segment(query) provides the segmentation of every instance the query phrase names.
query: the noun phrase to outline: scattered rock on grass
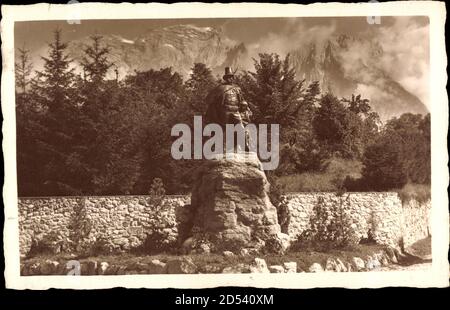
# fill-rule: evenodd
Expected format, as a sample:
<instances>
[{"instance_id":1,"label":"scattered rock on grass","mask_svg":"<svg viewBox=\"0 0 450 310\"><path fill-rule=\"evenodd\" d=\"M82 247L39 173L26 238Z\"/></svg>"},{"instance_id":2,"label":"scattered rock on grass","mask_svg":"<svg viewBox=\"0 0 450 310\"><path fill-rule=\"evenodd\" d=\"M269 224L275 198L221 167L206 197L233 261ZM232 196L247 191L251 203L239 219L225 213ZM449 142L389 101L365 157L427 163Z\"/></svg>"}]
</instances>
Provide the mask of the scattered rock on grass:
<instances>
[{"instance_id":1,"label":"scattered rock on grass","mask_svg":"<svg viewBox=\"0 0 450 310\"><path fill-rule=\"evenodd\" d=\"M336 271L337 273L338 269L337 271L337 266L335 260L332 258L328 258L325 265L325 271Z\"/></svg>"},{"instance_id":2,"label":"scattered rock on grass","mask_svg":"<svg viewBox=\"0 0 450 310\"><path fill-rule=\"evenodd\" d=\"M347 261L347 267L346 265L347 272L352 272L353 270L353 268L350 262L349 264Z\"/></svg>"},{"instance_id":3,"label":"scattered rock on grass","mask_svg":"<svg viewBox=\"0 0 450 310\"><path fill-rule=\"evenodd\" d=\"M315 273L319 272L323 272L324 271L322 267L319 263L313 263L309 268L309 272Z\"/></svg>"},{"instance_id":4,"label":"scattered rock on grass","mask_svg":"<svg viewBox=\"0 0 450 310\"><path fill-rule=\"evenodd\" d=\"M347 271L347 267L344 264L339 258L328 258L326 262L326 266L325 269L326 271L341 272L345 272Z\"/></svg>"},{"instance_id":5,"label":"scattered rock on grass","mask_svg":"<svg viewBox=\"0 0 450 310\"><path fill-rule=\"evenodd\" d=\"M221 273L222 271L222 267L217 265L207 265L199 267L199 273L208 274L212 274Z\"/></svg>"},{"instance_id":6,"label":"scattered rock on grass","mask_svg":"<svg viewBox=\"0 0 450 310\"><path fill-rule=\"evenodd\" d=\"M186 258L175 259L168 262L167 265L167 273L170 274L193 274L197 272L197 268L190 258L186 256Z\"/></svg>"},{"instance_id":7,"label":"scattered rock on grass","mask_svg":"<svg viewBox=\"0 0 450 310\"><path fill-rule=\"evenodd\" d=\"M211 253L211 249L210 245L209 245L205 243L201 243L198 247L198 250L197 248L196 253L203 254L207 254Z\"/></svg>"},{"instance_id":8,"label":"scattered rock on grass","mask_svg":"<svg viewBox=\"0 0 450 310\"><path fill-rule=\"evenodd\" d=\"M233 252L229 251L224 251L223 254L223 256L229 258L229 257L233 257L235 256Z\"/></svg>"},{"instance_id":9,"label":"scattered rock on grass","mask_svg":"<svg viewBox=\"0 0 450 310\"><path fill-rule=\"evenodd\" d=\"M367 270L372 270L381 267L381 264L375 257L369 256L368 257L365 264Z\"/></svg>"},{"instance_id":10,"label":"scattered rock on grass","mask_svg":"<svg viewBox=\"0 0 450 310\"><path fill-rule=\"evenodd\" d=\"M40 274L45 275L49 275L56 274L58 269L59 264L60 263L56 261L46 260L41 266L40 270Z\"/></svg>"},{"instance_id":11,"label":"scattered rock on grass","mask_svg":"<svg viewBox=\"0 0 450 310\"><path fill-rule=\"evenodd\" d=\"M148 273L151 274L163 274L167 273L167 265L164 263L156 259L153 259L148 265Z\"/></svg>"},{"instance_id":12,"label":"scattered rock on grass","mask_svg":"<svg viewBox=\"0 0 450 310\"><path fill-rule=\"evenodd\" d=\"M26 264L22 269L22 275L25 276L39 275L40 274L41 264L38 262L37 262L30 264Z\"/></svg>"},{"instance_id":13,"label":"scattered rock on grass","mask_svg":"<svg viewBox=\"0 0 450 310\"><path fill-rule=\"evenodd\" d=\"M286 273L296 273L297 271L297 263L295 262L285 262L283 265Z\"/></svg>"},{"instance_id":14,"label":"scattered rock on grass","mask_svg":"<svg viewBox=\"0 0 450 310\"><path fill-rule=\"evenodd\" d=\"M121 266L116 269L116 273L114 274L119 275L125 275L126 273L126 266Z\"/></svg>"},{"instance_id":15,"label":"scattered rock on grass","mask_svg":"<svg viewBox=\"0 0 450 310\"><path fill-rule=\"evenodd\" d=\"M269 266L268 268L271 273L284 273L285 271L285 270L282 266L278 265L271 265L273 266Z\"/></svg>"},{"instance_id":16,"label":"scattered rock on grass","mask_svg":"<svg viewBox=\"0 0 450 310\"><path fill-rule=\"evenodd\" d=\"M233 274L246 273L250 273L250 266L242 263L237 265L224 268L222 271L222 273L227 274Z\"/></svg>"},{"instance_id":17,"label":"scattered rock on grass","mask_svg":"<svg viewBox=\"0 0 450 310\"><path fill-rule=\"evenodd\" d=\"M357 257L353 257L353 263L356 269L356 271L360 271L364 270L366 266L365 265L364 261L361 258Z\"/></svg>"},{"instance_id":18,"label":"scattered rock on grass","mask_svg":"<svg viewBox=\"0 0 450 310\"><path fill-rule=\"evenodd\" d=\"M98 271L97 271L99 275L105 275L107 270L109 266L109 263L107 262L101 262L98 268Z\"/></svg>"},{"instance_id":19,"label":"scattered rock on grass","mask_svg":"<svg viewBox=\"0 0 450 310\"><path fill-rule=\"evenodd\" d=\"M345 265L342 261L341 259L337 258L336 261L337 266L339 270L337 271L342 272L346 272L348 271L346 266Z\"/></svg>"},{"instance_id":20,"label":"scattered rock on grass","mask_svg":"<svg viewBox=\"0 0 450 310\"><path fill-rule=\"evenodd\" d=\"M249 254L249 250L246 248L242 248L240 251L240 255L243 256L248 256Z\"/></svg>"},{"instance_id":21,"label":"scattered rock on grass","mask_svg":"<svg viewBox=\"0 0 450 310\"><path fill-rule=\"evenodd\" d=\"M116 265L111 265L106 269L104 274L107 275L114 275L118 274L119 267Z\"/></svg>"},{"instance_id":22,"label":"scattered rock on grass","mask_svg":"<svg viewBox=\"0 0 450 310\"><path fill-rule=\"evenodd\" d=\"M259 258L255 258L253 263L250 267L250 272L253 273L270 273L270 272L264 259Z\"/></svg>"}]
</instances>

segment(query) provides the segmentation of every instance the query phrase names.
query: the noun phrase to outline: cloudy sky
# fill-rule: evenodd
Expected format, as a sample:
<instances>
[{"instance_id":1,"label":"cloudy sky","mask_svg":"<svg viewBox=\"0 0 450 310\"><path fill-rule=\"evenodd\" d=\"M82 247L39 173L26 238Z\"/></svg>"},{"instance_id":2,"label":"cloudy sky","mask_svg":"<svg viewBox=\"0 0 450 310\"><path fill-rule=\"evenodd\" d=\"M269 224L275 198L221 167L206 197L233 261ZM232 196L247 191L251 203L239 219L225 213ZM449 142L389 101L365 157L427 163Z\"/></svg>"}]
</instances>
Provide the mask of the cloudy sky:
<instances>
[{"instance_id":1,"label":"cloudy sky","mask_svg":"<svg viewBox=\"0 0 450 310\"><path fill-rule=\"evenodd\" d=\"M370 25L364 17L264 18L215 19L192 19L184 20L180 19L162 20L97 20L81 21L81 24L69 24L65 21L52 21L20 22L15 24L15 38L16 48L25 45L27 49L31 50L34 57L45 51L45 46L52 38L52 31L59 27L62 31L64 40L68 41L85 37L94 34L115 34L129 39L133 39L152 29L178 24L192 24L198 26L210 26L222 29L226 36L237 42L243 42L252 51L276 52L283 55L295 48L292 44L300 42L308 43L312 41L319 42L337 34L345 34L365 39L366 44L362 44L354 49L355 53L347 56L356 60L369 54L362 52L370 46L369 42L374 41L381 45L383 52L382 60L373 65L378 66L406 89L417 96L425 105L429 106L428 92L429 62L429 22L427 17L381 17L381 24Z\"/></svg>"}]
</instances>

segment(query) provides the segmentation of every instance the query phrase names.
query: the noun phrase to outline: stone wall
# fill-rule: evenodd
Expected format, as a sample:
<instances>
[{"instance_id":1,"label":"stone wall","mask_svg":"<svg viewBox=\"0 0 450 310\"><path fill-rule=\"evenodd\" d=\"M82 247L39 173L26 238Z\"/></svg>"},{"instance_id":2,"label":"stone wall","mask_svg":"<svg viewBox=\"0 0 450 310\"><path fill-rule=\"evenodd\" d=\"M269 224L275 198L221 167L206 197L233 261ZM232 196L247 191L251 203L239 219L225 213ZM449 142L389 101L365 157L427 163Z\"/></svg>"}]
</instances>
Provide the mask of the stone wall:
<instances>
[{"instance_id":1,"label":"stone wall","mask_svg":"<svg viewBox=\"0 0 450 310\"><path fill-rule=\"evenodd\" d=\"M412 200L407 203L403 204L402 209L402 216L401 221L403 242L405 247L408 247L417 241L427 237L431 235L431 201L429 200L424 203L420 203L414 200Z\"/></svg>"},{"instance_id":2,"label":"stone wall","mask_svg":"<svg viewBox=\"0 0 450 310\"><path fill-rule=\"evenodd\" d=\"M348 216L351 228L360 239L373 238L377 243L397 247L402 245L406 247L419 240L425 238L431 234L429 219L431 207L431 202L419 203L414 200L402 203L397 193L393 192L362 192L360 193L346 193L340 196L334 193L293 193L285 196L286 210L284 216L283 230L294 240L310 227L310 221L314 208L318 203L319 199L322 198L326 207L335 204L342 206L342 212Z\"/></svg>"},{"instance_id":3,"label":"stone wall","mask_svg":"<svg viewBox=\"0 0 450 310\"><path fill-rule=\"evenodd\" d=\"M19 198L20 251L22 256L26 255L33 246L44 240L56 244L55 252L62 251L76 240L77 246L101 244L109 246L111 250L127 251L140 246L146 241L147 235L157 232L162 241L172 245L183 241L184 236L178 236L185 231L184 224L188 222L189 212L187 207L190 203L190 196L167 196L161 200L146 196L94 196L90 197L53 197ZM285 195L286 208L279 214L283 231L294 241L309 225L314 206L318 203L319 197L323 197L325 205L340 203L351 218L351 227L360 238L367 238L369 230L377 243L398 247L403 243L405 247L430 235L429 222L430 202L423 204L413 201L403 204L396 193L347 193L340 197L333 193L299 193Z\"/></svg>"},{"instance_id":4,"label":"stone wall","mask_svg":"<svg viewBox=\"0 0 450 310\"><path fill-rule=\"evenodd\" d=\"M37 244L43 240L50 242L54 241L56 246L60 245L61 249L55 249L55 251L63 251L75 241L77 246L84 247L101 243L113 250L125 251L138 247L144 243L148 234L158 232L168 244L177 242L182 223L186 223L188 215L185 206L190 204L190 196L167 196L161 200L146 196L95 196L93 197L57 197L19 198L19 205L20 252L23 256L29 252L33 243Z\"/></svg>"}]
</instances>

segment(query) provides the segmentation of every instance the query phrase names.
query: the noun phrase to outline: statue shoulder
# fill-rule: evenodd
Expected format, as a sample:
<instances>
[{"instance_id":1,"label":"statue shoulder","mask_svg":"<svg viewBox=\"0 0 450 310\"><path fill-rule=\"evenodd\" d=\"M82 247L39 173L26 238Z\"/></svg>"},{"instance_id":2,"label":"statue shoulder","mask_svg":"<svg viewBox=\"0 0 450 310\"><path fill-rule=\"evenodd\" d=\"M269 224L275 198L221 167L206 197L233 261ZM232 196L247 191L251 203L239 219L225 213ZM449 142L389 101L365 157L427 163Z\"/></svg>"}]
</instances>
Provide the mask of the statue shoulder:
<instances>
[{"instance_id":1,"label":"statue shoulder","mask_svg":"<svg viewBox=\"0 0 450 310\"><path fill-rule=\"evenodd\" d=\"M222 83L224 84L219 84L217 87L219 91L225 92L229 90L234 88L236 86L232 84L228 84Z\"/></svg>"},{"instance_id":2,"label":"statue shoulder","mask_svg":"<svg viewBox=\"0 0 450 310\"><path fill-rule=\"evenodd\" d=\"M238 92L240 93L241 92L241 88L238 85L234 84L222 84L218 86L221 87L221 90L223 93L231 91Z\"/></svg>"},{"instance_id":3,"label":"statue shoulder","mask_svg":"<svg viewBox=\"0 0 450 310\"><path fill-rule=\"evenodd\" d=\"M224 83L218 85L211 90L208 94L206 98L206 101L210 103L211 102L219 101L223 99L226 96L232 94L237 94L238 96L243 93L242 92L239 86L234 84L224 84Z\"/></svg>"},{"instance_id":4,"label":"statue shoulder","mask_svg":"<svg viewBox=\"0 0 450 310\"><path fill-rule=\"evenodd\" d=\"M235 89L236 86L235 85L225 84L220 84L215 87L209 92L208 97L216 97L221 96L225 93L233 89Z\"/></svg>"}]
</instances>

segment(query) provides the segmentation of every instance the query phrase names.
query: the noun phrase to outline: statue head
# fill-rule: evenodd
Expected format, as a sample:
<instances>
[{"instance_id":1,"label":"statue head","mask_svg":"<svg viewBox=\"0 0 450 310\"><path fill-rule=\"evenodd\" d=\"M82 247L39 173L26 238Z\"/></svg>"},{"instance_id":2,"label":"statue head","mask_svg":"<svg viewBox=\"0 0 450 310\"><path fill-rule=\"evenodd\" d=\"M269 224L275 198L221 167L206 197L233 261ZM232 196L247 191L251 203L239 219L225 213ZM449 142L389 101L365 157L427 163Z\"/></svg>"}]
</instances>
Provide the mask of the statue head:
<instances>
[{"instance_id":1,"label":"statue head","mask_svg":"<svg viewBox=\"0 0 450 310\"><path fill-rule=\"evenodd\" d=\"M230 67L225 67L225 74L223 76L223 80L226 82L232 82L234 78L234 74L231 69Z\"/></svg>"}]
</instances>

